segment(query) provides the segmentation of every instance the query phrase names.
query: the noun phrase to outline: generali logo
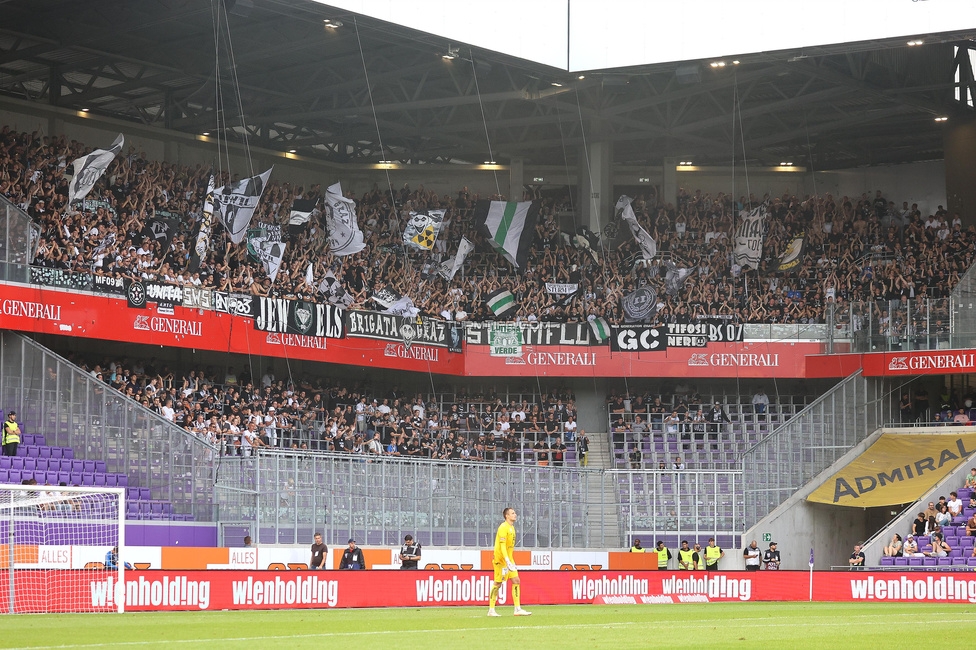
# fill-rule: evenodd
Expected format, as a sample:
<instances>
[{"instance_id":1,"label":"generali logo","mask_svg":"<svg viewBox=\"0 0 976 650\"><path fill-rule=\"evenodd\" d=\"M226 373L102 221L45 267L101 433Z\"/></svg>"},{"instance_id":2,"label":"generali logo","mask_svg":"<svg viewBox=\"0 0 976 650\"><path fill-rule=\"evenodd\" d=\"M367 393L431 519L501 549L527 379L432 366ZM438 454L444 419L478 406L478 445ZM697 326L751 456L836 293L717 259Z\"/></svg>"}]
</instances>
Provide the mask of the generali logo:
<instances>
[{"instance_id":1,"label":"generali logo","mask_svg":"<svg viewBox=\"0 0 976 650\"><path fill-rule=\"evenodd\" d=\"M948 370L955 369L969 370L976 369L976 353L959 353L923 354L896 356L891 358L888 365L888 371Z\"/></svg>"}]
</instances>

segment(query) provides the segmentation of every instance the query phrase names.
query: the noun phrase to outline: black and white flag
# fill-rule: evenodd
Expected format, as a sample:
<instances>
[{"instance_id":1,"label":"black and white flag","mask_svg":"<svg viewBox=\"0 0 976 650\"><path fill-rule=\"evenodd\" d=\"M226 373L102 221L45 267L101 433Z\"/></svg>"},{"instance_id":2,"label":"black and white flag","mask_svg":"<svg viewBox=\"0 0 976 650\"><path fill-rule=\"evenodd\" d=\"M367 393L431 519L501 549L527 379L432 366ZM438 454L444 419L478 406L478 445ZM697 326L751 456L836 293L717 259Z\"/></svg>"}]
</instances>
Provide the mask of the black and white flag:
<instances>
[{"instance_id":1,"label":"black and white flag","mask_svg":"<svg viewBox=\"0 0 976 650\"><path fill-rule=\"evenodd\" d=\"M340 281L331 270L326 272L325 276L319 285L318 290L330 304L336 305L344 307L349 307L354 301L353 296L348 292Z\"/></svg>"},{"instance_id":2,"label":"black and white flag","mask_svg":"<svg viewBox=\"0 0 976 650\"><path fill-rule=\"evenodd\" d=\"M631 204L633 199L623 194L617 201L616 208L618 214L628 225L637 243L641 250L643 259L650 260L656 256L657 252L657 247L656 242L650 234L639 224L637 220Z\"/></svg>"},{"instance_id":3,"label":"black and white flag","mask_svg":"<svg viewBox=\"0 0 976 650\"><path fill-rule=\"evenodd\" d=\"M392 304L381 313L411 318L417 316L421 311L413 305L412 299L408 296L402 295L396 302Z\"/></svg>"},{"instance_id":4,"label":"black and white flag","mask_svg":"<svg viewBox=\"0 0 976 650\"><path fill-rule=\"evenodd\" d=\"M357 223L355 200L343 197L340 182L328 187L326 195L326 223L328 231L330 248L332 253L338 256L352 255L361 251L365 248L364 237Z\"/></svg>"},{"instance_id":5,"label":"black and white flag","mask_svg":"<svg viewBox=\"0 0 976 650\"><path fill-rule=\"evenodd\" d=\"M658 299L657 294L653 287L645 285L626 295L621 298L621 306L624 312L625 317L628 322L643 322L650 319L656 314L658 307Z\"/></svg>"},{"instance_id":6,"label":"black and white flag","mask_svg":"<svg viewBox=\"0 0 976 650\"><path fill-rule=\"evenodd\" d=\"M456 255L452 258L447 260L441 264L437 272L443 277L448 280L452 280L457 273L463 266L468 253L473 249L473 244L466 238L462 236Z\"/></svg>"},{"instance_id":7,"label":"black and white flag","mask_svg":"<svg viewBox=\"0 0 976 650\"><path fill-rule=\"evenodd\" d=\"M68 204L76 200L84 199L114 159L124 146L124 136L120 133L109 150L97 149L91 153L76 159L73 163L73 173L68 190Z\"/></svg>"},{"instance_id":8,"label":"black and white flag","mask_svg":"<svg viewBox=\"0 0 976 650\"><path fill-rule=\"evenodd\" d=\"M197 272L207 257L213 225L213 214L214 210L213 197L215 190L215 179L211 173L209 181L208 188L204 201L203 210L196 241L193 249L189 266L190 273Z\"/></svg>"},{"instance_id":9,"label":"black and white flag","mask_svg":"<svg viewBox=\"0 0 976 650\"><path fill-rule=\"evenodd\" d=\"M761 259L766 226L767 206L762 204L747 213L744 210L740 212L739 221L736 227L733 245L734 262L744 269L757 269Z\"/></svg>"},{"instance_id":10,"label":"black and white flag","mask_svg":"<svg viewBox=\"0 0 976 650\"><path fill-rule=\"evenodd\" d=\"M694 269L690 268L679 268L673 261L669 260L666 263L667 271L665 281L665 287L667 295L672 296L676 296L679 292L684 284L685 280L694 273Z\"/></svg>"},{"instance_id":11,"label":"black and white flag","mask_svg":"<svg viewBox=\"0 0 976 650\"><path fill-rule=\"evenodd\" d=\"M273 168L269 168L266 172L252 177L246 178L216 190L213 195L213 202L214 214L227 231L232 242L237 245L244 240L248 226L258 205Z\"/></svg>"},{"instance_id":12,"label":"black and white flag","mask_svg":"<svg viewBox=\"0 0 976 650\"><path fill-rule=\"evenodd\" d=\"M274 284L281 266L286 247L286 243L278 241L262 241L257 250L260 259L264 266L265 272Z\"/></svg>"},{"instance_id":13,"label":"black and white flag","mask_svg":"<svg viewBox=\"0 0 976 650\"><path fill-rule=\"evenodd\" d=\"M289 221L289 232L292 236L296 236L305 230L309 221L318 214L315 201L306 199L295 199L292 203Z\"/></svg>"},{"instance_id":14,"label":"black and white flag","mask_svg":"<svg viewBox=\"0 0 976 650\"><path fill-rule=\"evenodd\" d=\"M781 272L792 271L799 267L803 260L805 233L801 233L792 239L779 259L779 264L777 270Z\"/></svg>"},{"instance_id":15,"label":"black and white flag","mask_svg":"<svg viewBox=\"0 0 976 650\"><path fill-rule=\"evenodd\" d=\"M179 222L177 219L154 216L148 222L146 226L145 233L153 239L153 241L159 243L161 248L161 254L164 255L168 252L172 241L179 228Z\"/></svg>"},{"instance_id":16,"label":"black and white flag","mask_svg":"<svg viewBox=\"0 0 976 650\"><path fill-rule=\"evenodd\" d=\"M389 287L384 287L384 288L374 292L371 298L376 303L385 308L389 308L396 302L401 299L402 295L396 290Z\"/></svg>"}]
</instances>

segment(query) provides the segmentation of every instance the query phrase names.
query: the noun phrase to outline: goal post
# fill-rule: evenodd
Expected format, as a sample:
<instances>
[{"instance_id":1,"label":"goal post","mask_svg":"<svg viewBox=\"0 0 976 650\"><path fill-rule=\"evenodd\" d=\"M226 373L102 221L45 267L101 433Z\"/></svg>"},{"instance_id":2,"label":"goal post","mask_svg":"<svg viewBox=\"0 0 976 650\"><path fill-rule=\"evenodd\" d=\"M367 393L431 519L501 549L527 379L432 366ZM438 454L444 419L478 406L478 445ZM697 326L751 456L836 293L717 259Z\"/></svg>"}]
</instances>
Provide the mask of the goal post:
<instances>
[{"instance_id":1,"label":"goal post","mask_svg":"<svg viewBox=\"0 0 976 650\"><path fill-rule=\"evenodd\" d=\"M123 612L126 563L124 536L125 512L125 488L52 486L48 485L0 485L0 613L109 612Z\"/></svg>"}]
</instances>

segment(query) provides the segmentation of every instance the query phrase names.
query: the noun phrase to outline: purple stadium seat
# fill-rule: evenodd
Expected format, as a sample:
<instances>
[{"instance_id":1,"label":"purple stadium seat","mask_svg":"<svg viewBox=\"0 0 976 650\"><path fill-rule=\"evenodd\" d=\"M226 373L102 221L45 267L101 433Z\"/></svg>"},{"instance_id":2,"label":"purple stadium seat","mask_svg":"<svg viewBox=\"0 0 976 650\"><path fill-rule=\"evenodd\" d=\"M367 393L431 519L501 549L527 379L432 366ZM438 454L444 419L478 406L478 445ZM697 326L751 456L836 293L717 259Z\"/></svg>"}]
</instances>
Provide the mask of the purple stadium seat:
<instances>
[{"instance_id":1,"label":"purple stadium seat","mask_svg":"<svg viewBox=\"0 0 976 650\"><path fill-rule=\"evenodd\" d=\"M914 566L912 567L922 566L924 557L917 557L913 556L913 557L908 558L908 566Z\"/></svg>"},{"instance_id":2,"label":"purple stadium seat","mask_svg":"<svg viewBox=\"0 0 976 650\"><path fill-rule=\"evenodd\" d=\"M107 471L105 462L101 460L95 460L95 472L104 474Z\"/></svg>"},{"instance_id":3,"label":"purple stadium seat","mask_svg":"<svg viewBox=\"0 0 976 650\"><path fill-rule=\"evenodd\" d=\"M0 456L0 469L11 469L14 457Z\"/></svg>"},{"instance_id":4,"label":"purple stadium seat","mask_svg":"<svg viewBox=\"0 0 976 650\"><path fill-rule=\"evenodd\" d=\"M909 558L903 557L895 557L893 564L895 566L899 566L904 567L909 565Z\"/></svg>"},{"instance_id":5,"label":"purple stadium seat","mask_svg":"<svg viewBox=\"0 0 976 650\"><path fill-rule=\"evenodd\" d=\"M923 558L923 566L929 567L938 565L938 560L941 558L927 557Z\"/></svg>"},{"instance_id":6,"label":"purple stadium seat","mask_svg":"<svg viewBox=\"0 0 976 650\"><path fill-rule=\"evenodd\" d=\"M9 470L6 468L0 468L0 484L7 484L11 483L9 476Z\"/></svg>"},{"instance_id":7,"label":"purple stadium seat","mask_svg":"<svg viewBox=\"0 0 976 650\"><path fill-rule=\"evenodd\" d=\"M151 488L138 488L140 492L140 499L148 501L152 499L151 492Z\"/></svg>"},{"instance_id":8,"label":"purple stadium seat","mask_svg":"<svg viewBox=\"0 0 976 650\"><path fill-rule=\"evenodd\" d=\"M889 557L885 556L880 558L880 566L893 566L895 557Z\"/></svg>"},{"instance_id":9,"label":"purple stadium seat","mask_svg":"<svg viewBox=\"0 0 976 650\"><path fill-rule=\"evenodd\" d=\"M26 458L18 457L11 457L11 465L10 469L19 470L23 470L25 467Z\"/></svg>"},{"instance_id":10,"label":"purple stadium seat","mask_svg":"<svg viewBox=\"0 0 976 650\"><path fill-rule=\"evenodd\" d=\"M95 486L95 473L85 472L82 475L82 485L87 486Z\"/></svg>"},{"instance_id":11,"label":"purple stadium seat","mask_svg":"<svg viewBox=\"0 0 976 650\"><path fill-rule=\"evenodd\" d=\"M62 457L66 459L74 459L74 453L73 448L69 447L63 447L62 450Z\"/></svg>"},{"instance_id":12,"label":"purple stadium seat","mask_svg":"<svg viewBox=\"0 0 976 650\"><path fill-rule=\"evenodd\" d=\"M23 459L22 465L22 469L33 472L34 471L45 471L47 468L47 463L42 461L43 459L36 459L27 457ZM37 462L40 460L43 462L41 463Z\"/></svg>"},{"instance_id":13,"label":"purple stadium seat","mask_svg":"<svg viewBox=\"0 0 976 650\"><path fill-rule=\"evenodd\" d=\"M96 465L95 461L91 460L83 460L83 472L94 474L96 471Z\"/></svg>"},{"instance_id":14,"label":"purple stadium seat","mask_svg":"<svg viewBox=\"0 0 976 650\"><path fill-rule=\"evenodd\" d=\"M937 562L937 566L941 567L945 567L952 566L953 562L953 558L947 557L939 557L941 558L936 558Z\"/></svg>"},{"instance_id":15,"label":"purple stadium seat","mask_svg":"<svg viewBox=\"0 0 976 650\"><path fill-rule=\"evenodd\" d=\"M78 486L82 484L83 480L83 474L80 472L69 472L69 479L68 483L72 486Z\"/></svg>"},{"instance_id":16,"label":"purple stadium seat","mask_svg":"<svg viewBox=\"0 0 976 650\"><path fill-rule=\"evenodd\" d=\"M44 473L45 478L43 482L52 485L58 485L59 481L58 476L58 472L54 471L55 472L49 471Z\"/></svg>"},{"instance_id":17,"label":"purple stadium seat","mask_svg":"<svg viewBox=\"0 0 976 650\"><path fill-rule=\"evenodd\" d=\"M966 563L967 567L976 567L976 558L972 557L970 557L966 559Z\"/></svg>"},{"instance_id":18,"label":"purple stadium seat","mask_svg":"<svg viewBox=\"0 0 976 650\"><path fill-rule=\"evenodd\" d=\"M106 474L94 474L94 480L93 485L97 486L102 487L106 486Z\"/></svg>"},{"instance_id":19,"label":"purple stadium seat","mask_svg":"<svg viewBox=\"0 0 976 650\"><path fill-rule=\"evenodd\" d=\"M41 458L52 458L52 447L42 446L37 448L37 456Z\"/></svg>"},{"instance_id":20,"label":"purple stadium seat","mask_svg":"<svg viewBox=\"0 0 976 650\"><path fill-rule=\"evenodd\" d=\"M20 451L21 448L18 448L18 455L28 456L36 458L40 455L40 449L46 449L46 447L28 446L24 448L26 453L21 454Z\"/></svg>"},{"instance_id":21,"label":"purple stadium seat","mask_svg":"<svg viewBox=\"0 0 976 650\"><path fill-rule=\"evenodd\" d=\"M127 501L126 518L129 519L138 519L140 513L139 508L137 502Z\"/></svg>"},{"instance_id":22,"label":"purple stadium seat","mask_svg":"<svg viewBox=\"0 0 976 650\"><path fill-rule=\"evenodd\" d=\"M957 493L958 497L961 501L968 502L969 499L972 493L972 489L968 488L958 488Z\"/></svg>"},{"instance_id":23,"label":"purple stadium seat","mask_svg":"<svg viewBox=\"0 0 976 650\"><path fill-rule=\"evenodd\" d=\"M34 440L33 444L37 446L44 446L46 443L45 435L41 434L33 434L33 440Z\"/></svg>"},{"instance_id":24,"label":"purple stadium seat","mask_svg":"<svg viewBox=\"0 0 976 650\"><path fill-rule=\"evenodd\" d=\"M128 479L126 474L117 474L117 485L120 487L126 487L128 484Z\"/></svg>"},{"instance_id":25,"label":"purple stadium seat","mask_svg":"<svg viewBox=\"0 0 976 650\"><path fill-rule=\"evenodd\" d=\"M118 487L117 479L117 475L113 474L107 474L103 476L104 485L108 487Z\"/></svg>"},{"instance_id":26,"label":"purple stadium seat","mask_svg":"<svg viewBox=\"0 0 976 650\"><path fill-rule=\"evenodd\" d=\"M70 480L70 473L66 471L57 471L58 483L59 485L61 482L68 483Z\"/></svg>"},{"instance_id":27,"label":"purple stadium seat","mask_svg":"<svg viewBox=\"0 0 976 650\"><path fill-rule=\"evenodd\" d=\"M50 447L51 456L49 457L59 459L63 458L63 451L61 447Z\"/></svg>"}]
</instances>

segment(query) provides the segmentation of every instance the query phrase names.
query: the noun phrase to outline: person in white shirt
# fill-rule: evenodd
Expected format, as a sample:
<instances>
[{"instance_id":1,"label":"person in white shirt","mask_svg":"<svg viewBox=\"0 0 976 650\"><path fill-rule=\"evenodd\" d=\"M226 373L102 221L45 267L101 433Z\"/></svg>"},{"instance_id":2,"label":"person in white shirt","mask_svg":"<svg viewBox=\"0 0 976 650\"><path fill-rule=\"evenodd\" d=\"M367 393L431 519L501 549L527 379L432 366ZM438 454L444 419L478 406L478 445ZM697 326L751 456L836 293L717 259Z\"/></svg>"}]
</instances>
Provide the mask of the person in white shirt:
<instances>
[{"instance_id":1,"label":"person in white shirt","mask_svg":"<svg viewBox=\"0 0 976 650\"><path fill-rule=\"evenodd\" d=\"M958 497L957 493L954 491L950 493L950 499L947 504L950 515L954 517L961 516L963 508L963 503Z\"/></svg>"},{"instance_id":2,"label":"person in white shirt","mask_svg":"<svg viewBox=\"0 0 976 650\"><path fill-rule=\"evenodd\" d=\"M166 400L160 411L161 415L166 419L172 422L175 421L175 411L173 407L173 403L172 399L166 399Z\"/></svg>"},{"instance_id":3,"label":"person in white shirt","mask_svg":"<svg viewBox=\"0 0 976 650\"><path fill-rule=\"evenodd\" d=\"M752 399L752 405L756 414L764 414L768 411L769 399L765 393L763 388L760 387Z\"/></svg>"}]
</instances>

